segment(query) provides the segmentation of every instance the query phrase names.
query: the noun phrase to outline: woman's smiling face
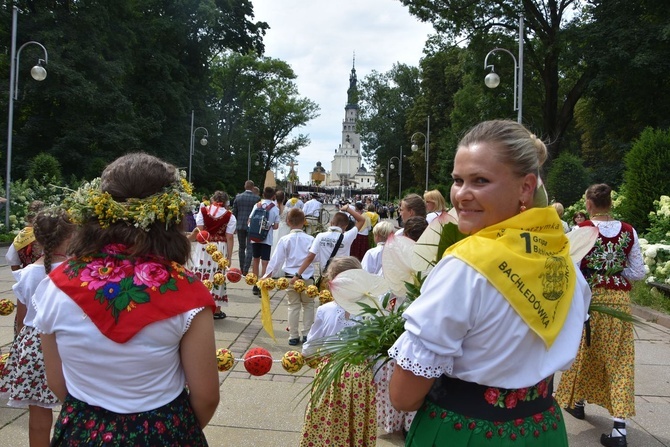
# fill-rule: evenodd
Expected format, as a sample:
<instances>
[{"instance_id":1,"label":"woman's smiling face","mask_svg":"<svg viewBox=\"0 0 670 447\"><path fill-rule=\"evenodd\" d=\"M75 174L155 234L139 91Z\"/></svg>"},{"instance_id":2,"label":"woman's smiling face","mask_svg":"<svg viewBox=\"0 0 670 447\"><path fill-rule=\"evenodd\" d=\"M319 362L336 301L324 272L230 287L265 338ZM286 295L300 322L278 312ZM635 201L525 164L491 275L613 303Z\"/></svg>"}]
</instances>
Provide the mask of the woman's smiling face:
<instances>
[{"instance_id":1,"label":"woman's smiling face","mask_svg":"<svg viewBox=\"0 0 670 447\"><path fill-rule=\"evenodd\" d=\"M508 164L501 162L497 154L496 143L478 142L469 146L459 147L454 160L454 169L452 173L453 183L450 194L452 204L458 213L458 230L465 234L472 234L484 228L498 223L514 216L519 213L521 205L531 206L534 191L537 179L535 175L531 174L520 176L514 172Z\"/></svg>"}]
</instances>

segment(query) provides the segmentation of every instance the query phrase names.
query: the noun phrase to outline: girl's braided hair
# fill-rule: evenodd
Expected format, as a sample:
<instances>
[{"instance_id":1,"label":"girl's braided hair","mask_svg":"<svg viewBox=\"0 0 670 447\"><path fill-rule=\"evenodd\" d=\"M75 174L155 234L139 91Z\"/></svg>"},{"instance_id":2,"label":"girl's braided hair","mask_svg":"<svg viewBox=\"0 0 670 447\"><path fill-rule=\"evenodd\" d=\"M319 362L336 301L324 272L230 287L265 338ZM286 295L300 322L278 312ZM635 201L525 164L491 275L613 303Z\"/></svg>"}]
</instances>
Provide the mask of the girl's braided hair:
<instances>
[{"instance_id":1,"label":"girl's braided hair","mask_svg":"<svg viewBox=\"0 0 670 447\"><path fill-rule=\"evenodd\" d=\"M38 212L33 221L33 228L36 241L43 247L44 265L47 274L51 271L52 259L55 249L59 246L72 235L76 227L69 219L67 211L59 207L54 207L45 208Z\"/></svg>"}]
</instances>

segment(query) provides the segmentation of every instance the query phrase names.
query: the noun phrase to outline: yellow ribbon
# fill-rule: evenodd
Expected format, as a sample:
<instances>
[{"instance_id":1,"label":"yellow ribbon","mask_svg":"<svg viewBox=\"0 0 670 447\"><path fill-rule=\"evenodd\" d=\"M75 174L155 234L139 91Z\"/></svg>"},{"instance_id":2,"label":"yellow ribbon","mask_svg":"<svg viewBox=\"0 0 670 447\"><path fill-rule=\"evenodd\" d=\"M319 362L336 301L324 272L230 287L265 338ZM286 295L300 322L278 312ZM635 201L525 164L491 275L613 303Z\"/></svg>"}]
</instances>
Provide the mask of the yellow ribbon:
<instances>
[{"instance_id":1,"label":"yellow ribbon","mask_svg":"<svg viewBox=\"0 0 670 447\"><path fill-rule=\"evenodd\" d=\"M576 271L569 253L569 242L563 231L560 219L552 207L531 209L495 225L483 229L448 248L445 252L461 259L484 276L500 292L529 327L542 338L548 349L552 345L562 328L570 308L576 282Z\"/></svg>"},{"instance_id":2,"label":"yellow ribbon","mask_svg":"<svg viewBox=\"0 0 670 447\"><path fill-rule=\"evenodd\" d=\"M264 329L272 339L276 342L276 340L273 329L271 309L270 306L270 300L269 291L260 285L261 299L261 319L262 325Z\"/></svg>"}]
</instances>

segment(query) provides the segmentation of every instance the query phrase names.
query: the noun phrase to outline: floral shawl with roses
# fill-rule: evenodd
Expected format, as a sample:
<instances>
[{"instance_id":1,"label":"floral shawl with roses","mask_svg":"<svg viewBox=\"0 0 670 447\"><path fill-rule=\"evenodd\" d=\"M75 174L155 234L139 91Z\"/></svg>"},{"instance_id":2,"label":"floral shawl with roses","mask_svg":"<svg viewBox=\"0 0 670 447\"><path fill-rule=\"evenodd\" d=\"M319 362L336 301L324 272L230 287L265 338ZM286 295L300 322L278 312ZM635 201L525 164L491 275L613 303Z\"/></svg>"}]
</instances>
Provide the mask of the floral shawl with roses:
<instances>
[{"instance_id":1,"label":"floral shawl with roses","mask_svg":"<svg viewBox=\"0 0 670 447\"><path fill-rule=\"evenodd\" d=\"M152 323L167 319L190 310L202 307L210 307L213 312L215 305L210 292L192 273L179 264L154 257L137 258L126 255L126 247L119 244L105 246L102 253L91 256L71 259L63 263L51 272L49 276L58 288L68 295L84 312L105 336L118 343L125 343L146 326Z\"/></svg>"}]
</instances>

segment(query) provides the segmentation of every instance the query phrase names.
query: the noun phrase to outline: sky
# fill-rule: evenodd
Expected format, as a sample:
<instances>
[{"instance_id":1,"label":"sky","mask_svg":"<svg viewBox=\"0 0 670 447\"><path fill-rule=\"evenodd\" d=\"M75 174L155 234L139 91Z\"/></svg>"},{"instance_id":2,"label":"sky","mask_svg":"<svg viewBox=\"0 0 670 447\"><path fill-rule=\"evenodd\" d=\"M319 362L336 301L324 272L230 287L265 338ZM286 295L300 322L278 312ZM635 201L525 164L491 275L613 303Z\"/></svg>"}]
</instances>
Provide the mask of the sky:
<instances>
[{"instance_id":1,"label":"sky","mask_svg":"<svg viewBox=\"0 0 670 447\"><path fill-rule=\"evenodd\" d=\"M424 44L432 30L431 25L419 22L399 0L253 0L255 20L268 22L270 28L264 38L265 56L283 60L289 64L296 74L299 95L310 99L320 106L319 116L294 132L309 135L311 145L301 149L297 158L299 175L301 182L309 181L310 175L317 161L321 161L324 168L329 171L335 150L341 142L342 123L354 53L357 76L359 83L374 70L381 73L389 71L395 63L402 63L412 66L418 66L423 53Z\"/></svg>"}]
</instances>

